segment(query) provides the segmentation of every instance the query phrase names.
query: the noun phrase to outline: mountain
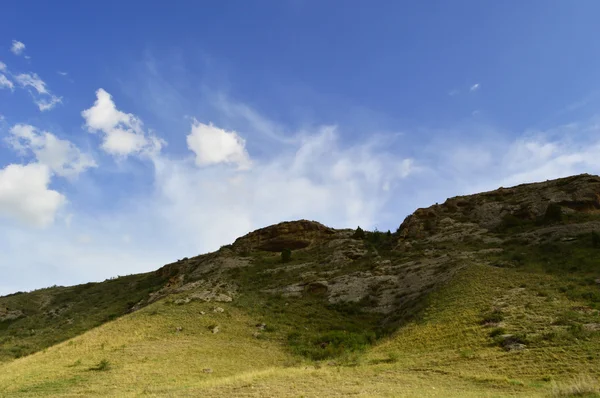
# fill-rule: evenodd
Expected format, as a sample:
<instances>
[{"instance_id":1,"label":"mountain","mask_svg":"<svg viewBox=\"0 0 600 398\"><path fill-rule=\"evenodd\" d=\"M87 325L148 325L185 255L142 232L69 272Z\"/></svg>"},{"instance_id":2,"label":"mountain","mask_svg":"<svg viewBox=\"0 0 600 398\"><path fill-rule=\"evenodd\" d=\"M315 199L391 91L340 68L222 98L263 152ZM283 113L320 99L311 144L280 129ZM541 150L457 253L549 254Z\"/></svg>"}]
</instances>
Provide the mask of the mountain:
<instances>
[{"instance_id":1,"label":"mountain","mask_svg":"<svg viewBox=\"0 0 600 398\"><path fill-rule=\"evenodd\" d=\"M310 220L290 221L256 230L213 253L178 260L151 273L119 277L102 282L69 287L55 287L0 297L0 396L141 396L516 396L565 396L600 393L600 234L600 177L588 174L452 198L443 203L416 210L393 232L334 229Z\"/></svg>"}]
</instances>

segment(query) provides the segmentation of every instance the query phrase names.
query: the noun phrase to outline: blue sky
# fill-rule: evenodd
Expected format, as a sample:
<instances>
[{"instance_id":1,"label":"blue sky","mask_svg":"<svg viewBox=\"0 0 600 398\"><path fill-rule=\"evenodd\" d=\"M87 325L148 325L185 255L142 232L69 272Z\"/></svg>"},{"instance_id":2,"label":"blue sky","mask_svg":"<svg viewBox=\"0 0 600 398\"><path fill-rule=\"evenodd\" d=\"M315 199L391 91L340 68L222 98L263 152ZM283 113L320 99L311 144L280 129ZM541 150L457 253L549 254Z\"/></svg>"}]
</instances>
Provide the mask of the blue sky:
<instances>
[{"instance_id":1,"label":"blue sky","mask_svg":"<svg viewBox=\"0 0 600 398\"><path fill-rule=\"evenodd\" d=\"M58 284L71 284L155 269L167 262L213 250L254 229L280 221L301 218L314 219L335 227L394 229L414 210L456 195L585 172L600 173L599 103L600 99L600 28L596 22L600 4L592 1L325 2L293 0L252 2L66 2L4 1L0 27L0 250L0 294Z\"/></svg>"}]
</instances>

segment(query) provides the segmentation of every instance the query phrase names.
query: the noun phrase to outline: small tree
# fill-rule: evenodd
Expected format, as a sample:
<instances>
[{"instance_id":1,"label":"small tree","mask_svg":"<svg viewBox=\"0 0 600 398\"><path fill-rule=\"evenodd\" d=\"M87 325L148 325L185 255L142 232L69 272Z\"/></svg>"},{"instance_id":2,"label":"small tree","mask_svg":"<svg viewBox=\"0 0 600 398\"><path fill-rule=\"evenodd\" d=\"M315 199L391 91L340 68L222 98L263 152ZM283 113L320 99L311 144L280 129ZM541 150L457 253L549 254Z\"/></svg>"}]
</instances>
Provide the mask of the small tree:
<instances>
[{"instance_id":1,"label":"small tree","mask_svg":"<svg viewBox=\"0 0 600 398\"><path fill-rule=\"evenodd\" d=\"M544 217L544 221L549 223L552 222L560 222L562 219L562 210L561 206L557 203L550 203L547 208Z\"/></svg>"},{"instance_id":2,"label":"small tree","mask_svg":"<svg viewBox=\"0 0 600 398\"><path fill-rule=\"evenodd\" d=\"M289 262L291 259L291 255L292 253L290 249L286 248L287 249L283 249L281 253L281 259L283 263Z\"/></svg>"},{"instance_id":3,"label":"small tree","mask_svg":"<svg viewBox=\"0 0 600 398\"><path fill-rule=\"evenodd\" d=\"M365 237L365 233L363 229L359 226L358 226L356 230L352 236L352 238L357 239L364 239Z\"/></svg>"},{"instance_id":4,"label":"small tree","mask_svg":"<svg viewBox=\"0 0 600 398\"><path fill-rule=\"evenodd\" d=\"M592 231L591 235L592 239L592 246L596 248L600 248L600 235L598 232Z\"/></svg>"}]
</instances>

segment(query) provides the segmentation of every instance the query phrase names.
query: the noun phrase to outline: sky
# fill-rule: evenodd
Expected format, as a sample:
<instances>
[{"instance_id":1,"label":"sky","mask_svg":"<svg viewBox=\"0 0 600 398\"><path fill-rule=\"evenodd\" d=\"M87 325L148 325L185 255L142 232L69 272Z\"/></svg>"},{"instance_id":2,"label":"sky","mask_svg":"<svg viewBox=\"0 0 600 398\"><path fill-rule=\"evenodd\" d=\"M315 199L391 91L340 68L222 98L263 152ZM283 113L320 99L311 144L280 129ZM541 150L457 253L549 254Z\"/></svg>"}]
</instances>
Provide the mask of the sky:
<instances>
[{"instance_id":1,"label":"sky","mask_svg":"<svg viewBox=\"0 0 600 398\"><path fill-rule=\"evenodd\" d=\"M172 261L212 251L255 229L286 220L310 219L338 228L396 229L411 212L454 196L581 173L600 174L600 27L597 23L600 3L591 0L565 1L336 1L284 0L209 2L179 0L174 2L70 1L50 2L6 0L0 9L0 295L55 285L70 285L152 270Z\"/></svg>"}]
</instances>

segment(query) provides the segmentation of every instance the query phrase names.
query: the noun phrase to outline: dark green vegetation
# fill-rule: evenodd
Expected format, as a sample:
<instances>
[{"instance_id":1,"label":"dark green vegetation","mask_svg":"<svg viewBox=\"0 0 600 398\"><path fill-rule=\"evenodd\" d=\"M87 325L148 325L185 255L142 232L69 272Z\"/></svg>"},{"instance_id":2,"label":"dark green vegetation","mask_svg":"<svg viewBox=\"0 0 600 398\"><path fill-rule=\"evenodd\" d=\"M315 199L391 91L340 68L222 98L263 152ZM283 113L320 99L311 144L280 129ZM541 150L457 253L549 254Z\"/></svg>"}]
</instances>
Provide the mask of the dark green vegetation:
<instances>
[{"instance_id":1,"label":"dark green vegetation","mask_svg":"<svg viewBox=\"0 0 600 398\"><path fill-rule=\"evenodd\" d=\"M17 309L23 314L17 318L0 322L0 361L21 357L61 342L123 315L127 313L140 301L147 298L148 294L160 288L167 281L153 272L151 273L126 276L108 280L101 283L91 283L70 287L54 287L38 290L28 293L18 293L0 298L0 308L11 311Z\"/></svg>"},{"instance_id":2,"label":"dark green vegetation","mask_svg":"<svg viewBox=\"0 0 600 398\"><path fill-rule=\"evenodd\" d=\"M296 251L286 263L286 267L278 270L277 257L268 252L254 252L254 266L232 269L229 277L241 287L240 296L233 304L267 325L263 338L276 339L286 346L295 354L317 360L335 357L355 351L361 351L387 332L381 328L383 316L365 310L369 303L363 301L354 303L330 304L325 294L326 290L318 282L315 277L307 277L302 288L302 295L287 297L267 291L295 282L302 273L321 270L323 264L315 263L305 267L292 268L301 265L315 256L324 258L328 253L323 247L318 252Z\"/></svg>"}]
</instances>

